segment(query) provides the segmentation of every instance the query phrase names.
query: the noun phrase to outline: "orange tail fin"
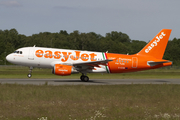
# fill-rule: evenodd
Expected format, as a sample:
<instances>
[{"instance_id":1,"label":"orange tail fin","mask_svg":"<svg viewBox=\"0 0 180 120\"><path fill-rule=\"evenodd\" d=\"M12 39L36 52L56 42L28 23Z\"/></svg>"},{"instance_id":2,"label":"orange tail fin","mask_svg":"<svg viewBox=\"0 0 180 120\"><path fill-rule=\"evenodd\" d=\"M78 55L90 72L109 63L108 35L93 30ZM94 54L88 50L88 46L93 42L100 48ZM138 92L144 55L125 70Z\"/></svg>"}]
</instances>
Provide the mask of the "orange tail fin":
<instances>
[{"instance_id":1,"label":"orange tail fin","mask_svg":"<svg viewBox=\"0 0 180 120\"><path fill-rule=\"evenodd\" d=\"M162 29L147 45L138 53L136 54L139 55L145 55L152 56L158 59L162 59L167 45L170 35L171 31L171 29Z\"/></svg>"}]
</instances>

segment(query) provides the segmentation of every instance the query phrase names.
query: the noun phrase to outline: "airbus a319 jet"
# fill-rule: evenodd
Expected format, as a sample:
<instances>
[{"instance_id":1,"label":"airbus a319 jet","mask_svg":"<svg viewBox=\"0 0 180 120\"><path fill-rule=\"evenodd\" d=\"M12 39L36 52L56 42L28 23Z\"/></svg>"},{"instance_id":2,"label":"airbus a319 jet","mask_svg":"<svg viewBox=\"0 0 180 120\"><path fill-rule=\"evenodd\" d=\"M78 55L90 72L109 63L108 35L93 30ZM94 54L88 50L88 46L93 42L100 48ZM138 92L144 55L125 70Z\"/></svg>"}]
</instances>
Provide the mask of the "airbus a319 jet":
<instances>
[{"instance_id":1,"label":"airbus a319 jet","mask_svg":"<svg viewBox=\"0 0 180 120\"><path fill-rule=\"evenodd\" d=\"M171 31L171 29L162 29L141 51L136 54L131 55L121 54L108 53L104 52L82 51L78 50L60 49L40 47L25 47L17 49L14 53L12 53L7 56L6 57L7 61L11 62L11 63L24 66L28 66L30 69L30 71L28 75L29 79L32 75L32 71L34 67L43 68L47 68L52 69L52 73L56 75L65 76L70 75L74 73L82 73L81 78L80 76L81 81L85 81L85 82L89 81L89 76L88 78L87 73L118 73L133 72L138 71L158 68L166 66L171 66L172 62L171 61L162 59L169 39Z\"/></svg>"}]
</instances>

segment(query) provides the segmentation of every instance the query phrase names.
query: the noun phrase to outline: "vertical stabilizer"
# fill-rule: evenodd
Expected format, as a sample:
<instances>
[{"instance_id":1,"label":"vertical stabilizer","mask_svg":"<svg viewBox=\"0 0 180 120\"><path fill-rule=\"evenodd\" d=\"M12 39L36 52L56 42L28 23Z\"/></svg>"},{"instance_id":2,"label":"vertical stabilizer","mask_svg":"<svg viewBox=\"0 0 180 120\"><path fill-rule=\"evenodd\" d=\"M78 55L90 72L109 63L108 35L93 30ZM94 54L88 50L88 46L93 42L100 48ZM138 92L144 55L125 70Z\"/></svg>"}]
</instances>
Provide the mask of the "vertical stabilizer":
<instances>
[{"instance_id":1,"label":"vertical stabilizer","mask_svg":"<svg viewBox=\"0 0 180 120\"><path fill-rule=\"evenodd\" d=\"M152 56L158 59L162 59L167 45L170 35L171 31L171 29L162 29L147 45L138 53L136 54L141 55Z\"/></svg>"}]
</instances>

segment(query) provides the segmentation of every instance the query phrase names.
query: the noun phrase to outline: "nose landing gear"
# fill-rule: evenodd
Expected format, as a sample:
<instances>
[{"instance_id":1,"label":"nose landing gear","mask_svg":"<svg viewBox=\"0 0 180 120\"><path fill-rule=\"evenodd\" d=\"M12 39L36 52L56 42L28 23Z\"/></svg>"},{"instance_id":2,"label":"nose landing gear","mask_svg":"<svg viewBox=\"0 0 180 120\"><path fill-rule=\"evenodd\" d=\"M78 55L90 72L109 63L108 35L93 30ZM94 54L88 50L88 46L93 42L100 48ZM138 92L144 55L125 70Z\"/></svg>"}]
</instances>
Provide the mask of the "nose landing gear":
<instances>
[{"instance_id":1,"label":"nose landing gear","mask_svg":"<svg viewBox=\"0 0 180 120\"><path fill-rule=\"evenodd\" d=\"M31 75L33 68L31 65L29 68L29 75L28 73L27 77L30 78L32 77L32 73Z\"/></svg>"}]
</instances>

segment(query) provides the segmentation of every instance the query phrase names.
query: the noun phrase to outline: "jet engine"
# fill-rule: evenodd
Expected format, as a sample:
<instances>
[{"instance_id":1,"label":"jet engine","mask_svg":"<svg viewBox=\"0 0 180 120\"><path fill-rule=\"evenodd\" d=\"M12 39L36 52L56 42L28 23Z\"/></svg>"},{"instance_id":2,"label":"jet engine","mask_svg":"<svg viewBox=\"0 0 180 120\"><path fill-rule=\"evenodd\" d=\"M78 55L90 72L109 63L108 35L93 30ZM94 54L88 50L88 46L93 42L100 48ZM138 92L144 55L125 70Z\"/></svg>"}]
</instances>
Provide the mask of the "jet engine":
<instances>
[{"instance_id":1,"label":"jet engine","mask_svg":"<svg viewBox=\"0 0 180 120\"><path fill-rule=\"evenodd\" d=\"M74 67L69 65L55 64L54 69L52 71L53 74L58 75L64 76L71 75L71 74L76 72L78 71L74 70Z\"/></svg>"}]
</instances>

